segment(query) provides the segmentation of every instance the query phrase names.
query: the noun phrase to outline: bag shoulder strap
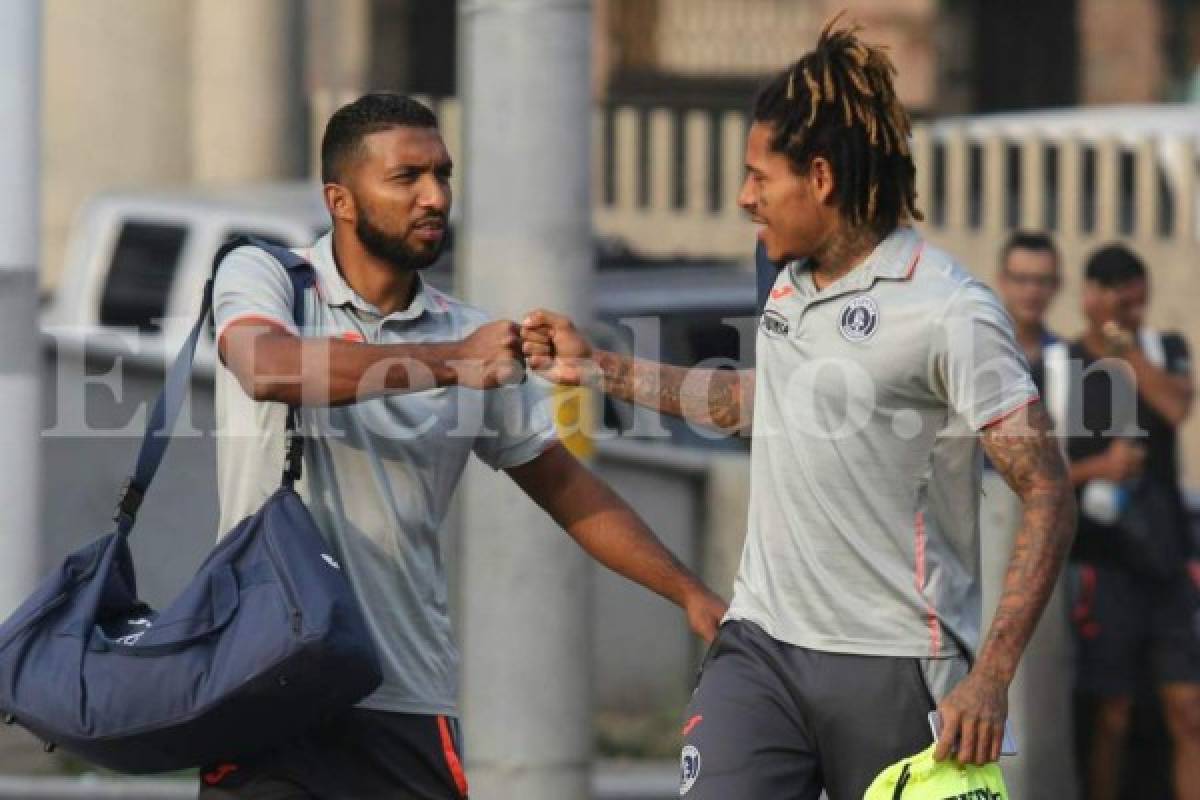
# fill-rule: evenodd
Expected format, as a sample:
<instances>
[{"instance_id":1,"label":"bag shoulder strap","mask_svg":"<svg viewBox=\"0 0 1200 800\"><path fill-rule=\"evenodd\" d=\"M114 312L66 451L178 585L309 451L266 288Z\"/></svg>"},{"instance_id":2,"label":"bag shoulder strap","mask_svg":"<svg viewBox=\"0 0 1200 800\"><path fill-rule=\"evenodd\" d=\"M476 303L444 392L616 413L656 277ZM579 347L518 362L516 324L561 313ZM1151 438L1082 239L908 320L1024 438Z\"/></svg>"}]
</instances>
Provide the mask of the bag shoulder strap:
<instances>
[{"instance_id":1,"label":"bag shoulder strap","mask_svg":"<svg viewBox=\"0 0 1200 800\"><path fill-rule=\"evenodd\" d=\"M279 261L287 271L293 283L293 317L298 330L304 330L304 291L314 283L315 274L310 263L287 248L247 236L238 236L225 243L215 255L211 274L204 287L201 306L196 322L166 374L163 388L157 398L149 417L132 476L127 481L119 498L114 518L118 533L126 536L134 524L137 511L162 461L188 390L196 348L212 307L214 282L218 268L228 254L239 247L252 246L261 249ZM288 486L299 477L300 451L299 438L294 435L296 424L296 408L289 406L287 422L288 438L288 457L283 481Z\"/></svg>"}]
</instances>

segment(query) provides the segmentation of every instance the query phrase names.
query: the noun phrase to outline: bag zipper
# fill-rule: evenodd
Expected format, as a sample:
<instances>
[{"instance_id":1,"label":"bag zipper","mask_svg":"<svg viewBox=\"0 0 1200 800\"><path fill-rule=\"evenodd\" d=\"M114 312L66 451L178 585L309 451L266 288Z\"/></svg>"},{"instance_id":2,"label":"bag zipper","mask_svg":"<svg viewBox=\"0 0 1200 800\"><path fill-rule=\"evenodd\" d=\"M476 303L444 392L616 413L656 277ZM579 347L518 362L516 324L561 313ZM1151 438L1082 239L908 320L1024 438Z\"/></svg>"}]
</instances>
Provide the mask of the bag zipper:
<instances>
[{"instance_id":1,"label":"bag zipper","mask_svg":"<svg viewBox=\"0 0 1200 800\"><path fill-rule=\"evenodd\" d=\"M299 635L302 630L302 616L295 591L291 583L291 579L286 569L281 566L285 563L280 554L272 536L266 535L269 552L289 607L291 619L291 626L294 634Z\"/></svg>"}]
</instances>

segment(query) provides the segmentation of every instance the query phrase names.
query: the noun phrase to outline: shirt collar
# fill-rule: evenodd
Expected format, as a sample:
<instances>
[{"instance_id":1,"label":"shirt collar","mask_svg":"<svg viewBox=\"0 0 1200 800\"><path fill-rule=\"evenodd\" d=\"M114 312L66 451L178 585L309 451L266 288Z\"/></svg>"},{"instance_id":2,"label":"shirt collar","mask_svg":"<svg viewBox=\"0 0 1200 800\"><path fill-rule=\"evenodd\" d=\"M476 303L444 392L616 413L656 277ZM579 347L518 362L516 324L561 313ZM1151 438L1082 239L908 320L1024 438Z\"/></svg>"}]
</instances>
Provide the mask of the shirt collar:
<instances>
[{"instance_id":1,"label":"shirt collar","mask_svg":"<svg viewBox=\"0 0 1200 800\"><path fill-rule=\"evenodd\" d=\"M871 277L905 280L911 278L923 248L923 241L920 236L911 226L901 226L884 238L876 247L863 265L861 269Z\"/></svg>"},{"instance_id":2,"label":"shirt collar","mask_svg":"<svg viewBox=\"0 0 1200 800\"><path fill-rule=\"evenodd\" d=\"M318 280L318 291L322 300L331 307L350 305L379 317L383 316L378 308L361 297L347 283L337 266L333 251L332 232L328 232L304 253L315 269ZM446 313L450 309L445 300L429 286L418 272L413 299L408 308L397 311L387 316L388 319L407 320L416 319L424 313Z\"/></svg>"},{"instance_id":3,"label":"shirt collar","mask_svg":"<svg viewBox=\"0 0 1200 800\"><path fill-rule=\"evenodd\" d=\"M857 291L870 287L876 279L909 280L914 272L924 248L924 241L912 227L902 225L879 242L864 262L819 293L813 287L812 294L835 296L850 291ZM805 285L801 278L809 269L810 263L807 258L789 265L795 285L804 291Z\"/></svg>"}]
</instances>

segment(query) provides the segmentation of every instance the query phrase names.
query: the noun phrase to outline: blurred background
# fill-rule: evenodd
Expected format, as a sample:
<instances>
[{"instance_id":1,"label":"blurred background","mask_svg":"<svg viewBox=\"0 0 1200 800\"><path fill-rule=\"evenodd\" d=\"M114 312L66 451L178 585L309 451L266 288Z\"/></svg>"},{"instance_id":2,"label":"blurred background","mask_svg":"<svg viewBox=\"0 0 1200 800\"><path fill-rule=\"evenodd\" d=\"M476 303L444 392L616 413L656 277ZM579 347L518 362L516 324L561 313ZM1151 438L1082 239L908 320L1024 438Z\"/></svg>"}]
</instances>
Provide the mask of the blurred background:
<instances>
[{"instance_id":1,"label":"blurred background","mask_svg":"<svg viewBox=\"0 0 1200 800\"><path fill-rule=\"evenodd\" d=\"M810 49L823 22L841 9L865 28L864 39L886 45L898 70L898 93L917 121L913 138L923 232L987 281L993 277L1001 243L1016 228L1053 234L1062 253L1063 290L1050 312L1050 327L1068 337L1080 332L1079 293L1083 258L1102 242L1125 240L1148 262L1154 288L1150 322L1200 343L1200 284L1193 271L1200 263L1200 4L1192 0L872 0L592 0L592 115L578 127L590 139L597 331L610 344L685 365L716 357L751 364L756 323L752 229L735 206L749 103L762 79ZM320 134L332 110L370 89L420 94L437 111L456 167L456 196L471 190L463 146L461 10L453 0L46 0L42 3L39 281L46 338L40 562L44 570L103 526L136 445L136 413L158 389L163 359L179 342L179 320L192 315L213 252L229 234L248 232L293 245L307 244L328 226L314 174ZM674 609L596 569L592 615L596 754L624 765L607 776L610 796L672 796L677 725L700 654ZM748 440L709 438L608 402L603 421L626 435L599 441L594 465L645 516L679 556L728 597L740 552L748 490ZM143 528L165 534L135 538L146 597L161 604L185 581L211 543L216 523L211 439L200 435L175 447L142 517ZM10 773L77 771L83 766L45 756L9 736L0 749L0 767ZM1043 770L1072 773L1073 724L1057 718L1027 722L1054 732ZM1152 775L1166 775L1161 722L1150 713L1132 745ZM1044 671L1056 692L1070 693L1065 602ZM211 346L201 355L192 414L198 430L211 430ZM1183 429L1184 484L1200 486L1200 427ZM453 247L432 272L434 283L455 290ZM1020 797L1067 797L1075 784L1043 782ZM619 777L641 771L651 793L619 795ZM452 559L461 537L458 513L446 525ZM120 391L99 377L123 368Z\"/></svg>"}]
</instances>

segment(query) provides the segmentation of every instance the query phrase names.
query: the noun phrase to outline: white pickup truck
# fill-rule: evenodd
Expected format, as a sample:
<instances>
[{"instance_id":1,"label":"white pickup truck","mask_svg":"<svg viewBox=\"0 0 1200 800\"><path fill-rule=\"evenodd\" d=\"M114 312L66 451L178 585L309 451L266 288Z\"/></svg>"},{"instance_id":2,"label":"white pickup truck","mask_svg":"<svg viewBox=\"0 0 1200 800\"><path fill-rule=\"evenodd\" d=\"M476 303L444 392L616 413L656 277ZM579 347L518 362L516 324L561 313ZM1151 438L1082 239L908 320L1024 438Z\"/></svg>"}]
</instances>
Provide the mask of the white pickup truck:
<instances>
[{"instance_id":1,"label":"white pickup truck","mask_svg":"<svg viewBox=\"0 0 1200 800\"><path fill-rule=\"evenodd\" d=\"M71 351L113 355L117 351L134 362L162 364L164 358L175 351L192 324L216 250L231 236L247 234L290 246L307 245L331 225L318 188L308 183L285 183L217 190L138 191L101 194L87 203L76 216L55 295L42 316L43 331L55 341L60 352ZM197 351L197 369L204 374L212 369L213 347L205 340Z\"/></svg>"}]
</instances>

